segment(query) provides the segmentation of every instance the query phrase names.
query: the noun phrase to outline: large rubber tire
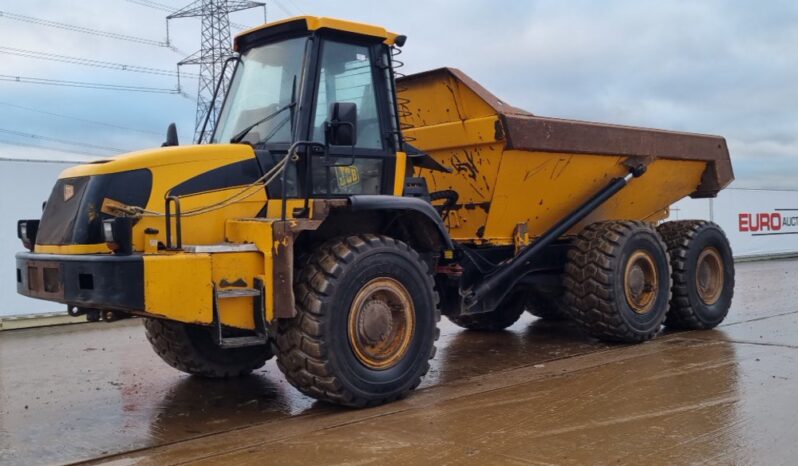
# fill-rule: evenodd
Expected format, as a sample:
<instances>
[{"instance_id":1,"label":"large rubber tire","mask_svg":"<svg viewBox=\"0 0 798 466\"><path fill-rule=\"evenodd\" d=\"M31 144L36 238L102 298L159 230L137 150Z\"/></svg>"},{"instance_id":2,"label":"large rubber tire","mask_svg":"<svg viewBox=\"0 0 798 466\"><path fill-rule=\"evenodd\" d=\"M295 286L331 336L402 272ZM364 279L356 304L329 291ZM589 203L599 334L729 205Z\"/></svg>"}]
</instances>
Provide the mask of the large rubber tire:
<instances>
[{"instance_id":1,"label":"large rubber tire","mask_svg":"<svg viewBox=\"0 0 798 466\"><path fill-rule=\"evenodd\" d=\"M673 283L670 307L665 323L668 327L678 329L707 329L714 328L722 322L728 313L733 298L735 274L731 247L722 229L715 223L699 220L664 222L658 229L668 248L671 262ZM704 252L711 251L714 257L713 264L719 262L718 268L710 267L709 271L721 272L713 275L720 278L720 285L714 290L702 289L704 295L710 294L710 298L705 301L699 291L698 276L699 271L698 262ZM704 273L708 272L706 259L702 259Z\"/></svg>"},{"instance_id":2,"label":"large rubber tire","mask_svg":"<svg viewBox=\"0 0 798 466\"><path fill-rule=\"evenodd\" d=\"M525 306L524 296L520 294L509 298L495 310L490 312L468 315L451 315L447 316L450 321L463 328L476 331L501 331L514 324L524 312Z\"/></svg>"},{"instance_id":3,"label":"large rubber tire","mask_svg":"<svg viewBox=\"0 0 798 466\"><path fill-rule=\"evenodd\" d=\"M156 353L169 365L185 373L210 378L225 378L245 375L263 366L273 355L270 345L225 349L220 348L213 340L210 327L201 326L166 320L146 318L144 322L146 336Z\"/></svg>"},{"instance_id":4,"label":"large rubber tire","mask_svg":"<svg viewBox=\"0 0 798 466\"><path fill-rule=\"evenodd\" d=\"M589 225L578 235L569 251L565 272L565 300L570 317L587 333L602 340L620 342L641 342L653 338L659 330L667 312L671 286L670 267L665 245L654 227L644 222L636 221L610 221ZM640 272L646 279L641 281L646 285L637 288L632 279L626 280L639 270L632 267L639 262L650 265L647 275ZM634 298L629 295L638 297L637 312L633 306Z\"/></svg>"},{"instance_id":5,"label":"large rubber tire","mask_svg":"<svg viewBox=\"0 0 798 466\"><path fill-rule=\"evenodd\" d=\"M568 316L567 312L564 308L563 300L563 296L544 292L531 292L526 299L526 310L532 315L540 319L553 322L567 320Z\"/></svg>"},{"instance_id":6,"label":"large rubber tire","mask_svg":"<svg viewBox=\"0 0 798 466\"><path fill-rule=\"evenodd\" d=\"M306 395L328 402L355 407L375 406L401 398L418 385L429 368L429 361L435 354L435 342L440 334L437 326L440 316L438 296L429 267L412 248L400 241L384 236L360 235L332 240L322 245L307 258L297 275L295 286L297 316L279 322L276 341L278 365L290 383ZM372 283L381 279L400 284L412 306L399 306L412 312L412 323L403 327L412 329L411 336L401 339L404 350L393 356L389 366L377 368L368 365L356 352L350 317L359 308L356 301ZM392 317L385 331L389 333L400 323Z\"/></svg>"}]
</instances>

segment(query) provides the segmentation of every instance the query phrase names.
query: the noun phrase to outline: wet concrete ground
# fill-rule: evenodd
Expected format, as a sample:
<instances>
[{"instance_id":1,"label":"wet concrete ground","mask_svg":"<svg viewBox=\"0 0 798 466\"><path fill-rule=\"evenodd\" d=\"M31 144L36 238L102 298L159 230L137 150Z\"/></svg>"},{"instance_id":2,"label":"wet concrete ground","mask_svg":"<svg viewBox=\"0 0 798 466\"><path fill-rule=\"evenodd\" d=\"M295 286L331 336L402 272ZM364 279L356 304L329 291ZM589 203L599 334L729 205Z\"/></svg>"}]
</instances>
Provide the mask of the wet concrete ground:
<instances>
[{"instance_id":1,"label":"wet concrete ground","mask_svg":"<svg viewBox=\"0 0 798 466\"><path fill-rule=\"evenodd\" d=\"M316 402L291 389L272 362L252 376L229 381L210 381L188 377L164 365L152 352L137 321L0 332L0 465L58 464L89 460L118 465L143 464L237 464L505 463L727 463L794 464L798 449L798 398L798 259L738 264L735 302L726 323L715 331L670 333L640 346L605 345L583 337L567 324L549 324L526 316L508 331L490 334L463 331L444 320L438 354L423 386L406 400L369 410L347 410Z\"/></svg>"}]
</instances>

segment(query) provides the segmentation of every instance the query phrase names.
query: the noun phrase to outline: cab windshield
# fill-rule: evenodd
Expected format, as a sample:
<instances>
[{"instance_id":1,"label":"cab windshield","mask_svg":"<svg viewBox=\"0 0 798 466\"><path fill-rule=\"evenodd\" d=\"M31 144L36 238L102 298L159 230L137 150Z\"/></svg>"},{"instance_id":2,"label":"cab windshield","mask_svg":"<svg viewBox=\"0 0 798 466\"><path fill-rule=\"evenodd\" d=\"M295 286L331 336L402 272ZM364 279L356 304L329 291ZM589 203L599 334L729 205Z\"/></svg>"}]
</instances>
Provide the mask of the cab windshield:
<instances>
[{"instance_id":1,"label":"cab windshield","mask_svg":"<svg viewBox=\"0 0 798 466\"><path fill-rule=\"evenodd\" d=\"M230 85L228 95L221 113L211 143L227 143L251 125L263 120L248 131L241 141L256 145L268 142L286 143L291 142L293 133L293 108L290 104L296 98L299 88L306 38L302 37L253 48L243 54Z\"/></svg>"}]
</instances>

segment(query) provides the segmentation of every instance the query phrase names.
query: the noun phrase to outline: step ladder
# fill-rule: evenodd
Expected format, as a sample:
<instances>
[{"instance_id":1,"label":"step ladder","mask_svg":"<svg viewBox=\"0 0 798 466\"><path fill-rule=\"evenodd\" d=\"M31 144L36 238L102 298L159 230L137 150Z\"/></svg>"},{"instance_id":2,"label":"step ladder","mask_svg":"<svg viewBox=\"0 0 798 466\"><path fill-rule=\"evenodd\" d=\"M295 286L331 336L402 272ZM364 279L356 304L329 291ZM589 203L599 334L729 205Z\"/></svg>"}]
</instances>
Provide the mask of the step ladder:
<instances>
[{"instance_id":1,"label":"step ladder","mask_svg":"<svg viewBox=\"0 0 798 466\"><path fill-rule=\"evenodd\" d=\"M254 288L238 287L229 287L219 288L215 283L213 289L213 310L214 340L220 347L226 349L259 346L269 343L269 336L266 324L264 310L264 302L265 288L262 279L256 278L253 281ZM255 324L255 334L250 336L230 337L224 337L219 311L219 301L225 299L241 298L244 297L253 297L253 317Z\"/></svg>"}]
</instances>

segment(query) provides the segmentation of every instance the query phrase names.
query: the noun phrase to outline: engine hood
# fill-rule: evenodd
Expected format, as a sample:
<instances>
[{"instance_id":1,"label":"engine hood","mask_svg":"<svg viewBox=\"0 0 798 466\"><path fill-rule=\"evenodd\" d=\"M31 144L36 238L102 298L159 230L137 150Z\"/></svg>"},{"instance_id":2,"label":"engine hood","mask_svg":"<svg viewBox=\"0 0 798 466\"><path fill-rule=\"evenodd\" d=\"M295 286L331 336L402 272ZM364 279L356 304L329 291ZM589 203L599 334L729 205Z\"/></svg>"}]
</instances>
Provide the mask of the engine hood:
<instances>
[{"instance_id":1,"label":"engine hood","mask_svg":"<svg viewBox=\"0 0 798 466\"><path fill-rule=\"evenodd\" d=\"M132 152L114 157L75 166L65 170L60 174L59 179L116 173L141 169L153 169L169 165L201 163L206 162L234 162L254 157L254 152L251 146L243 144L209 144L205 145L174 146L150 149Z\"/></svg>"},{"instance_id":2,"label":"engine hood","mask_svg":"<svg viewBox=\"0 0 798 466\"><path fill-rule=\"evenodd\" d=\"M158 212L163 212L166 196L182 196L183 206L198 206L216 202L218 196L225 197L224 190L246 185L258 179L260 171L253 149L249 145L231 144L168 147L139 151L100 161L79 165L63 171L55 185L42 214L36 248L37 252L62 252L59 247L66 245L97 245L98 251L106 252L102 231L102 221L116 215L103 208L108 203L139 207ZM135 228L139 230L149 225L162 230L161 219L153 218L136 224ZM246 215L255 215L260 206L247 207Z\"/></svg>"}]
</instances>

